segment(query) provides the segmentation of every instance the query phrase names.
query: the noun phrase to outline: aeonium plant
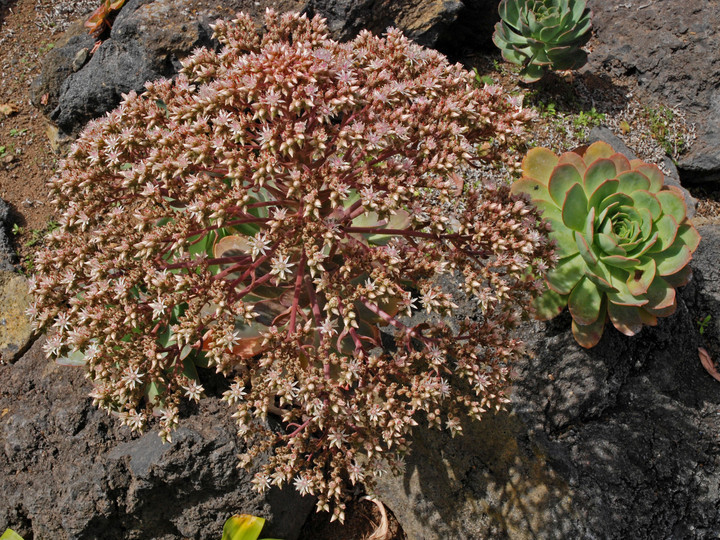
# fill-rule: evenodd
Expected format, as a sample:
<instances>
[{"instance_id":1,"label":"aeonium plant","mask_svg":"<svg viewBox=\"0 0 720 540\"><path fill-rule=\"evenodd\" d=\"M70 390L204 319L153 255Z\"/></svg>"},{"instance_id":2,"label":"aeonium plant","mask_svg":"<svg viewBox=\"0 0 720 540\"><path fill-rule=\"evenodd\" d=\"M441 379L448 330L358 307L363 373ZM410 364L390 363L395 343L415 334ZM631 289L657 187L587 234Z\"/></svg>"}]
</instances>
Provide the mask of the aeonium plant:
<instances>
[{"instance_id":1,"label":"aeonium plant","mask_svg":"<svg viewBox=\"0 0 720 540\"><path fill-rule=\"evenodd\" d=\"M520 77L525 82L537 82L550 70L578 69L587 62L587 53L580 48L591 38L591 23L592 13L586 6L586 0L501 0L498 9L501 20L496 24L493 41L506 61L522 66Z\"/></svg>"},{"instance_id":2,"label":"aeonium plant","mask_svg":"<svg viewBox=\"0 0 720 540\"><path fill-rule=\"evenodd\" d=\"M688 219L683 194L678 188L664 184L664 175L659 168L636 159L629 160L606 143L597 142L587 147L558 156L546 148L531 149L522 163L523 177L512 185L512 192L528 194L551 227L550 237L557 242L557 266L545 275L547 290L535 302L538 318L547 320L555 317L567 306L572 316L572 332L578 343L587 349L597 344L609 319L617 330L628 336L635 335L645 325L657 325L657 318L671 315L676 309L676 287L686 284L691 275L689 263L700 241L700 235Z\"/></svg>"},{"instance_id":3,"label":"aeonium plant","mask_svg":"<svg viewBox=\"0 0 720 540\"><path fill-rule=\"evenodd\" d=\"M473 144L485 143L485 156L494 159L528 117L515 103L474 85L472 76L437 53L413 44L393 29L382 39L365 32L346 45L330 40L323 20L267 12L264 33L259 34L248 16L215 25L222 51L200 50L186 60L178 78L148 83L144 94L129 93L117 110L87 125L51 185L61 224L37 258L32 312L39 326L51 329L46 350L62 362L83 364L94 384L93 401L138 431L157 413L162 437L170 440L182 399L199 400L205 391L196 366L208 366L229 377L225 397L249 446L242 464L269 450L272 455L253 479L258 490L291 482L299 492L317 495L319 510L336 501L333 517L343 518L342 494L350 482L372 487L374 476L399 468L409 445L408 432L421 420L458 434L463 414L475 418L506 403L509 370L521 347L510 335L541 284L533 277L546 266L551 251L534 208L492 184L458 193L454 173L475 154ZM450 321L461 293L481 306L481 316ZM265 420L269 413L280 417L283 429L271 430ZM440 287L442 277L462 282L457 292Z\"/></svg>"}]
</instances>

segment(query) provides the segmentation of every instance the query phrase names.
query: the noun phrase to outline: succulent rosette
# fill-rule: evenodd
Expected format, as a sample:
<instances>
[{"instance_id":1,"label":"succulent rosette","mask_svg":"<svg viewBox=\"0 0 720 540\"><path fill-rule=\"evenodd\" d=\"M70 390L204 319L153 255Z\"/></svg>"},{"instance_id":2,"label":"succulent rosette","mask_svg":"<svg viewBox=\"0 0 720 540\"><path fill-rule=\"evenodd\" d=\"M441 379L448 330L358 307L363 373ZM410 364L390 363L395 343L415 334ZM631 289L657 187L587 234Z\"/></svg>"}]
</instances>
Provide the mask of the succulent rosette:
<instances>
[{"instance_id":1,"label":"succulent rosette","mask_svg":"<svg viewBox=\"0 0 720 540\"><path fill-rule=\"evenodd\" d=\"M587 62L587 54L580 48L590 39L591 19L592 13L586 6L585 0L502 0L498 8L501 21L496 24L492 42L502 51L502 56L506 61L523 66L520 76L526 82L535 82L544 76L548 69L562 70L579 68Z\"/></svg>"},{"instance_id":2,"label":"succulent rosette","mask_svg":"<svg viewBox=\"0 0 720 540\"><path fill-rule=\"evenodd\" d=\"M513 193L527 193L552 228L550 237L556 241L557 266L545 275L548 290L535 301L536 315L545 321L559 314L567 304L573 319L572 332L579 344L587 348L594 346L601 337L608 317L619 331L628 336L635 335L644 325L656 325L658 317L671 315L676 309L676 287L686 284L691 275L689 263L701 237L688 219L683 195L677 187L664 185L664 176L658 167L636 159L629 160L604 142L597 142L587 147L558 156L548 149L536 148L529 151L523 162L523 175L512 187Z\"/></svg>"}]
</instances>

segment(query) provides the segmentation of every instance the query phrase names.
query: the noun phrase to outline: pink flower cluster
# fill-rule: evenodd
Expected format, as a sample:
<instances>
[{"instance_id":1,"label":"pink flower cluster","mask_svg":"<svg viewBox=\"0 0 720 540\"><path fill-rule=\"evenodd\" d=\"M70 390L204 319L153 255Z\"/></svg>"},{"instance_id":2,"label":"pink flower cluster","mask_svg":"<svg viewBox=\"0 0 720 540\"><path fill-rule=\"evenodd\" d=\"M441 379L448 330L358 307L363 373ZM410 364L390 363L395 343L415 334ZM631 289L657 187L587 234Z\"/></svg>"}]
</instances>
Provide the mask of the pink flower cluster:
<instances>
[{"instance_id":1,"label":"pink flower cluster","mask_svg":"<svg viewBox=\"0 0 720 540\"><path fill-rule=\"evenodd\" d=\"M46 348L56 358L81 359L94 383L94 403L116 414L133 429L141 429L156 412L164 439L178 423L180 399L200 399L205 391L195 365L213 367L229 379L223 399L234 409L240 432L250 442L244 465L268 450L272 455L254 479L259 490L286 483L318 498L318 509L334 508L334 517L343 519L342 496L349 484L363 483L371 490L375 476L401 467L412 427L422 421L460 433L461 418L504 406L510 368L522 345L510 335L537 292L537 276L552 256L536 211L501 187L458 188L457 175L475 154L474 144L497 141L484 156L493 159L528 117L516 102L474 86L472 76L434 51L413 44L393 29L383 39L364 32L347 44L329 40L323 20L268 12L262 34L245 14L214 27L223 49L195 51L176 80L148 83L144 94L128 94L118 109L89 124L51 184L61 223L36 261L33 313L38 326L52 329ZM478 316L453 318L460 302L474 305ZM271 431L264 419L277 414L285 428Z\"/></svg>"}]
</instances>

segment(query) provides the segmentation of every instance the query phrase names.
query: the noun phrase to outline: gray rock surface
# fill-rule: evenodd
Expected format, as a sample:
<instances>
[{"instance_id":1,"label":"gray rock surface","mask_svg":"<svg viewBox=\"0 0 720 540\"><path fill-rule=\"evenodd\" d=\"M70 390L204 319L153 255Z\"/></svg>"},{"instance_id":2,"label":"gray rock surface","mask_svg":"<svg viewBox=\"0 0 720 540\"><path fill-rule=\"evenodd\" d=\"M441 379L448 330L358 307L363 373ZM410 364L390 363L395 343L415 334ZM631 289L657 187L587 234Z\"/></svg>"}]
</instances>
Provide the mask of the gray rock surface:
<instances>
[{"instance_id":1,"label":"gray rock surface","mask_svg":"<svg viewBox=\"0 0 720 540\"><path fill-rule=\"evenodd\" d=\"M254 493L251 484L252 472L237 468L237 454L242 451L244 442L236 436L236 427L229 408L215 397L203 400L190 417L182 419L171 444L163 444L155 431L134 436L105 413L93 407L87 395L90 388L82 369L59 366L45 359L40 339L16 364L0 366L0 378L4 381L0 393L0 525L11 527L26 538L89 540L175 540L182 538L218 540L225 520L235 513L249 513L269 518L264 535L295 540L314 503L312 498L302 498L293 490L272 490L266 497Z\"/></svg>"},{"instance_id":2,"label":"gray rock surface","mask_svg":"<svg viewBox=\"0 0 720 540\"><path fill-rule=\"evenodd\" d=\"M720 282L717 269L720 229L702 228L704 238L692 264L697 276L682 292L676 314L628 339L608 325L598 346L586 351L576 344L570 332L570 318L567 312L548 323L528 323L522 332L530 354L519 366L511 413L489 416L482 422L464 424L465 436L451 439L445 434L417 428L406 472L403 478L384 478L378 491L411 539L570 539L714 539L720 529L720 385L702 369L696 349L703 344L696 322L701 314L711 313L713 324L704 335L716 355L720 353Z\"/></svg>"},{"instance_id":3,"label":"gray rock surface","mask_svg":"<svg viewBox=\"0 0 720 540\"><path fill-rule=\"evenodd\" d=\"M421 44L431 46L435 44L439 37L456 19L464 4L462 0L309 0L307 9L310 14L320 14L327 19L329 28L336 39L343 40L352 39L361 29L367 29L377 34L381 34L390 26L399 28L409 37Z\"/></svg>"},{"instance_id":4,"label":"gray rock surface","mask_svg":"<svg viewBox=\"0 0 720 540\"><path fill-rule=\"evenodd\" d=\"M118 13L109 36L96 51L81 63L79 57L84 49L93 50L94 40L80 22L71 27L61 43L45 58L40 75L32 85L32 100L58 127L62 133L76 135L87 121L100 116L119 105L122 93L143 90L145 81L174 76L180 67L180 60L190 54L198 46L213 46L211 24L219 18L233 18L238 11L245 11L259 20L266 7L273 7L279 11L302 10L305 6L304 0L266 0L259 2L248 0L230 0L220 3L203 0L129 0Z\"/></svg>"},{"instance_id":5,"label":"gray rock surface","mask_svg":"<svg viewBox=\"0 0 720 540\"><path fill-rule=\"evenodd\" d=\"M680 108L688 113L689 120L697 124L697 139L688 154L682 157L679 166L684 177L700 181L720 180L720 57L717 53L720 48L720 7L717 0L669 0L655 1L633 0L588 0L594 14L593 25L595 29L589 61L591 70L605 71L615 76L632 76L638 81L640 93Z\"/></svg>"},{"instance_id":6,"label":"gray rock surface","mask_svg":"<svg viewBox=\"0 0 720 540\"><path fill-rule=\"evenodd\" d=\"M691 218L695 216L698 202L687 189L682 186L680 182L680 176L676 166L670 158L666 156L663 161L661 168L665 174L665 184L677 187L682 191L686 204L688 217ZM603 141L609 144L617 151L624 154L629 159L636 159L637 157L624 143L620 138L613 134L611 130L603 126L592 128L589 134L588 139L588 143L599 141Z\"/></svg>"},{"instance_id":7,"label":"gray rock surface","mask_svg":"<svg viewBox=\"0 0 720 540\"><path fill-rule=\"evenodd\" d=\"M715 360L720 359L720 266L718 262L720 258L720 225L705 225L697 228L702 238L700 246L694 257L692 264L694 274L693 279L687 287L693 293L689 295L688 304L693 311L696 322L710 317L702 336L704 345Z\"/></svg>"}]
</instances>

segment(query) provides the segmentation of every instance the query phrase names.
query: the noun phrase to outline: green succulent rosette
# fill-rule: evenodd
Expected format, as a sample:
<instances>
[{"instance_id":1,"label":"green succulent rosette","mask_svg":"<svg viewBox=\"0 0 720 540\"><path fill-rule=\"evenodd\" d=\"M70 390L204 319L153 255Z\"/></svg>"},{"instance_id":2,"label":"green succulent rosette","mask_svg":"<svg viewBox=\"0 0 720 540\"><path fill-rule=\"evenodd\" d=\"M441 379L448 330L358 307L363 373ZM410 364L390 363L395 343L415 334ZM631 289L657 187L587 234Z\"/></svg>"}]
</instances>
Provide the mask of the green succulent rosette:
<instances>
[{"instance_id":1,"label":"green succulent rosette","mask_svg":"<svg viewBox=\"0 0 720 540\"><path fill-rule=\"evenodd\" d=\"M498 8L501 21L496 24L493 41L506 61L523 66L520 76L524 82L535 82L544 76L548 69L558 70L577 69L587 63L587 53L580 48L589 41L591 25L591 12L586 6L585 0L502 0Z\"/></svg>"},{"instance_id":2,"label":"green succulent rosette","mask_svg":"<svg viewBox=\"0 0 720 540\"><path fill-rule=\"evenodd\" d=\"M597 142L587 147L558 156L548 149L536 148L529 151L522 164L523 176L512 185L513 194L528 194L551 227L550 237L556 241L557 266L545 275L548 289L535 302L537 317L544 321L558 315L567 305L572 316L572 333L580 345L587 348L594 346L602 335L607 319L623 334L633 336L645 325L656 325L658 317L671 315L676 309L676 287L686 284L691 275L689 263L701 237L688 219L683 195L677 187L664 185L664 176L658 167L638 160L629 160L606 143Z\"/></svg>"}]
</instances>

